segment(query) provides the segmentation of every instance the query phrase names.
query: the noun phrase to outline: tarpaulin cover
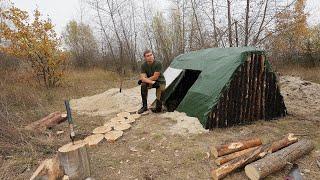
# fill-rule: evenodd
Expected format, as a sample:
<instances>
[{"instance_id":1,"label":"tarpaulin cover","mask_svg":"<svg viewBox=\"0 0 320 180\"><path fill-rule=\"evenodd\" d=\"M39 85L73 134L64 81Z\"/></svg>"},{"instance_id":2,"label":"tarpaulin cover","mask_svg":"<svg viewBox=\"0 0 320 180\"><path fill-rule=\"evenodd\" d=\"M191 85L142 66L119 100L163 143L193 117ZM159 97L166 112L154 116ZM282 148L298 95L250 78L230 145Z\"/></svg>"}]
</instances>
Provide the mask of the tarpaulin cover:
<instances>
[{"instance_id":1,"label":"tarpaulin cover","mask_svg":"<svg viewBox=\"0 0 320 180\"><path fill-rule=\"evenodd\" d=\"M228 88L234 74L237 68L244 63L248 56L248 55L253 53L258 54L265 55L265 52L259 49L252 47L245 47L241 48L213 48L196 51L191 52L177 56L170 65L171 68L197 70L202 71L198 78L188 91L183 99L178 106L176 110L181 112L185 112L188 116L197 117L205 128L206 125L208 114L217 103L224 88ZM174 91L177 84L183 75L182 72L178 78L166 89L165 96L167 97ZM268 70L270 67L269 62L265 62L268 64Z\"/></svg>"}]
</instances>

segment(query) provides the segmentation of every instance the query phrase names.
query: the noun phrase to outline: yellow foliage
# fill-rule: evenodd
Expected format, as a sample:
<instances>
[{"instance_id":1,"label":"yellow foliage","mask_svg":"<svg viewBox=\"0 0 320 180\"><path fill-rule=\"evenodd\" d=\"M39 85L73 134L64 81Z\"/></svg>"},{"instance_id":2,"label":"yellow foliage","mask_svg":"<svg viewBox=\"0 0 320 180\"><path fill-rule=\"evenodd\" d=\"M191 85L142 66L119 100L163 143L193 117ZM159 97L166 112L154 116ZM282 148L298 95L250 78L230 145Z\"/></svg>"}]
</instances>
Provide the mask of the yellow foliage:
<instances>
[{"instance_id":1,"label":"yellow foliage","mask_svg":"<svg viewBox=\"0 0 320 180\"><path fill-rule=\"evenodd\" d=\"M31 65L34 75L37 77L38 81L43 83L47 87L52 87L58 85L63 75L64 67L67 58L66 54L59 50L60 41L57 37L50 19L45 20L41 19L41 13L37 10L34 11L34 20L30 22L28 13L15 7L10 8L1 12L1 15L5 21L1 22L0 27L3 37L8 43L5 45L0 45L0 50L4 52L27 62Z\"/></svg>"}]
</instances>

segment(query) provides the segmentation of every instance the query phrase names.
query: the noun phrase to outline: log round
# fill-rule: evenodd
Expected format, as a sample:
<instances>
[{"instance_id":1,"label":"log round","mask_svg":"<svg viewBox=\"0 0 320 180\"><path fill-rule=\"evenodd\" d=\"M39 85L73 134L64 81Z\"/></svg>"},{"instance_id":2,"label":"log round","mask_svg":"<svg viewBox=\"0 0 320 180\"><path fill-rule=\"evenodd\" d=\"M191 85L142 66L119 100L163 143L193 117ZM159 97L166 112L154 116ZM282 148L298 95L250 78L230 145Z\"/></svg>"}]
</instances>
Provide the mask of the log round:
<instances>
[{"instance_id":1,"label":"log round","mask_svg":"<svg viewBox=\"0 0 320 180\"><path fill-rule=\"evenodd\" d=\"M84 141L90 146L96 145L101 142L104 138L104 135L102 134L95 134L91 135L85 138Z\"/></svg>"},{"instance_id":2,"label":"log round","mask_svg":"<svg viewBox=\"0 0 320 180\"><path fill-rule=\"evenodd\" d=\"M137 120L138 119L141 117L141 114L132 114L131 116L135 119Z\"/></svg>"},{"instance_id":3,"label":"log round","mask_svg":"<svg viewBox=\"0 0 320 180\"><path fill-rule=\"evenodd\" d=\"M70 143L63 146L58 149L58 155L60 163L63 168L66 175L69 176L69 179L72 180L84 179L88 177L90 177L90 167L88 155L87 150L88 145L85 141L79 140L81 141L76 141L74 144Z\"/></svg>"},{"instance_id":4,"label":"log round","mask_svg":"<svg viewBox=\"0 0 320 180\"><path fill-rule=\"evenodd\" d=\"M117 123L118 123L126 119L123 117L115 117L109 120L111 121L108 122Z\"/></svg>"},{"instance_id":5,"label":"log round","mask_svg":"<svg viewBox=\"0 0 320 180\"><path fill-rule=\"evenodd\" d=\"M100 126L96 128L93 130L94 135L95 134L103 134L108 132L112 130L112 128L107 126Z\"/></svg>"},{"instance_id":6,"label":"log round","mask_svg":"<svg viewBox=\"0 0 320 180\"><path fill-rule=\"evenodd\" d=\"M256 180L261 179L269 175L270 174L280 170L286 166L288 162L292 162L303 155L308 153L314 148L313 143L309 140L304 139L293 144L274 153L270 154L262 159L261 159L250 164L245 167L245 172L248 177L252 180Z\"/></svg>"},{"instance_id":7,"label":"log round","mask_svg":"<svg viewBox=\"0 0 320 180\"><path fill-rule=\"evenodd\" d=\"M128 112L120 112L122 113L118 113L117 116L118 117L123 117L124 118L130 116L130 113Z\"/></svg>"},{"instance_id":8,"label":"log round","mask_svg":"<svg viewBox=\"0 0 320 180\"><path fill-rule=\"evenodd\" d=\"M116 124L114 127L114 130L120 131L124 131L131 128L131 125L130 124L126 124L118 123L120 124Z\"/></svg>"},{"instance_id":9,"label":"log round","mask_svg":"<svg viewBox=\"0 0 320 180\"><path fill-rule=\"evenodd\" d=\"M113 131L109 131L111 132L106 133L104 137L106 138L108 142L113 142L115 141L123 135L123 131L119 131L115 130Z\"/></svg>"},{"instance_id":10,"label":"log round","mask_svg":"<svg viewBox=\"0 0 320 180\"><path fill-rule=\"evenodd\" d=\"M119 122L123 124L128 124L136 122L135 121L135 120L131 115L125 118L121 121Z\"/></svg>"}]
</instances>

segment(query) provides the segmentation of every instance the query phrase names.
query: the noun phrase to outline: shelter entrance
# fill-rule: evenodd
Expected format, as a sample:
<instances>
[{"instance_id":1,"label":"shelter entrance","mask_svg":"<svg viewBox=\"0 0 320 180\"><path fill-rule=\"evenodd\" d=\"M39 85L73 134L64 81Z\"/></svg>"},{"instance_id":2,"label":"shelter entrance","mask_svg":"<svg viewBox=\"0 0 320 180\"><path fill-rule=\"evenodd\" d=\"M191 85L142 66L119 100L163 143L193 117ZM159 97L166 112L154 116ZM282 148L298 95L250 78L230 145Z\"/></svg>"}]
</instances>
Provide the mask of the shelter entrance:
<instances>
[{"instance_id":1,"label":"shelter entrance","mask_svg":"<svg viewBox=\"0 0 320 180\"><path fill-rule=\"evenodd\" d=\"M171 112L175 110L179 105L181 101L182 101L189 90L198 78L201 72L202 71L196 70L192 70L186 69L181 75L183 76L179 82L177 86L174 91L168 98L166 101L165 105L166 105L168 111Z\"/></svg>"}]
</instances>

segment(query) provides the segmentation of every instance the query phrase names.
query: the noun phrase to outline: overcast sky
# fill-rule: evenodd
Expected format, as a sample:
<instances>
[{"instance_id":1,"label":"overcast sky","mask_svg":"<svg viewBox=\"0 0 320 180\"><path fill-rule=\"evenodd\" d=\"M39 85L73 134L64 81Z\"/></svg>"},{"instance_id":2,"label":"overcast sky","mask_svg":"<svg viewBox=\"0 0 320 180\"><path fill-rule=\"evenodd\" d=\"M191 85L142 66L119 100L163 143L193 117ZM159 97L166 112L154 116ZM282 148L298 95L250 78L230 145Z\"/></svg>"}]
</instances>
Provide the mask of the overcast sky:
<instances>
[{"instance_id":1,"label":"overcast sky","mask_svg":"<svg viewBox=\"0 0 320 180\"><path fill-rule=\"evenodd\" d=\"M21 9L28 11L30 14L34 9L39 8L40 12L45 15L48 15L51 19L55 26L57 33L61 33L64 27L66 26L67 22L73 19L80 20L79 14L80 10L79 0L11 0L15 5ZM310 16L308 20L309 24L318 24L320 19L320 0L307 0L307 4L306 11L310 13ZM162 4L166 4L166 0L158 0L158 2L162 2Z\"/></svg>"}]
</instances>

